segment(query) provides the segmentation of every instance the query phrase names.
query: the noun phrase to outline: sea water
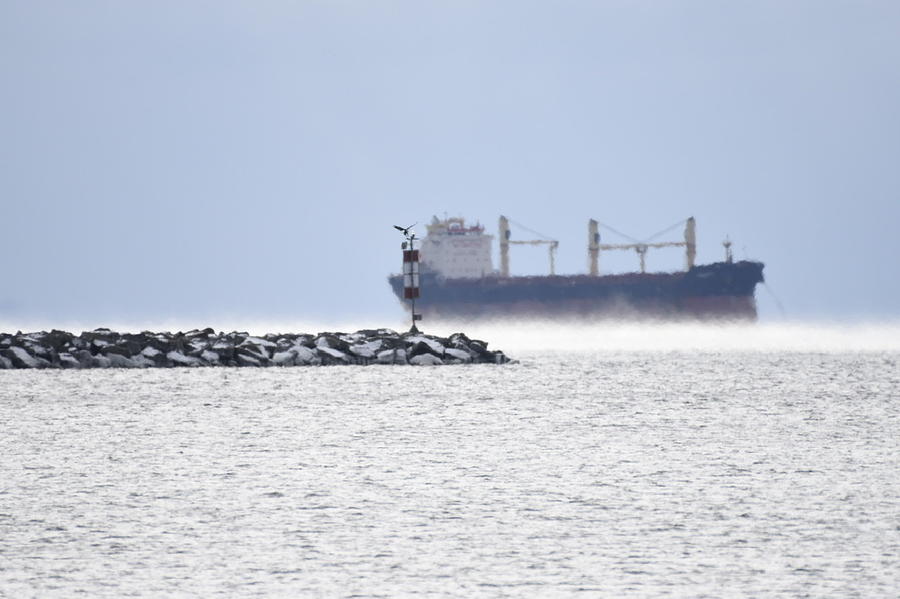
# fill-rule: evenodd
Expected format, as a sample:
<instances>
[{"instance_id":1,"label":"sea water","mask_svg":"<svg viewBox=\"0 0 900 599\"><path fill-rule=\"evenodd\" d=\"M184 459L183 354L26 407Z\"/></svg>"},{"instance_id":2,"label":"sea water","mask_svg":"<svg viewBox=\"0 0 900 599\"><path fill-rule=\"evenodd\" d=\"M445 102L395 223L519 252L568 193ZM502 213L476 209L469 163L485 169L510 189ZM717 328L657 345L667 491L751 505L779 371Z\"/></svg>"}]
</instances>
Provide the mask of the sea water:
<instances>
[{"instance_id":1,"label":"sea water","mask_svg":"<svg viewBox=\"0 0 900 599\"><path fill-rule=\"evenodd\" d=\"M246 596L273 597L897 597L900 588L900 348L891 328L791 329L761 326L734 331L697 327L567 330L517 328L476 331L519 361L505 366L226 368L149 370L1 371L0 383L0 597Z\"/></svg>"}]
</instances>

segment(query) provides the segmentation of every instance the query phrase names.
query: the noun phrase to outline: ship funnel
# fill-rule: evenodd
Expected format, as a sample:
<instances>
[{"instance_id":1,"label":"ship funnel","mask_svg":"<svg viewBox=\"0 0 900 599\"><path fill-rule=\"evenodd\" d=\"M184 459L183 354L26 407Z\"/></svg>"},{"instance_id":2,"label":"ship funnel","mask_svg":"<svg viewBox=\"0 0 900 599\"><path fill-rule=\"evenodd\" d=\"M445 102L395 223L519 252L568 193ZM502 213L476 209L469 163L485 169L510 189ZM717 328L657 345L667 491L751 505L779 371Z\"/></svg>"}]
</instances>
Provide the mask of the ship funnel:
<instances>
[{"instance_id":1,"label":"ship funnel","mask_svg":"<svg viewBox=\"0 0 900 599\"><path fill-rule=\"evenodd\" d=\"M600 247L599 248L600 237L598 229L598 221L591 219L589 221L589 241L588 245L589 265L589 272L591 276L597 276L599 272L598 262Z\"/></svg>"},{"instance_id":2,"label":"ship funnel","mask_svg":"<svg viewBox=\"0 0 900 599\"><path fill-rule=\"evenodd\" d=\"M688 271L693 268L695 264L696 252L696 226L694 217L687 218L684 234L686 253L686 265Z\"/></svg>"},{"instance_id":3,"label":"ship funnel","mask_svg":"<svg viewBox=\"0 0 900 599\"><path fill-rule=\"evenodd\" d=\"M500 277L509 277L509 246L510 232L508 219L504 216L501 215L499 219L499 236L500 258Z\"/></svg>"}]
</instances>

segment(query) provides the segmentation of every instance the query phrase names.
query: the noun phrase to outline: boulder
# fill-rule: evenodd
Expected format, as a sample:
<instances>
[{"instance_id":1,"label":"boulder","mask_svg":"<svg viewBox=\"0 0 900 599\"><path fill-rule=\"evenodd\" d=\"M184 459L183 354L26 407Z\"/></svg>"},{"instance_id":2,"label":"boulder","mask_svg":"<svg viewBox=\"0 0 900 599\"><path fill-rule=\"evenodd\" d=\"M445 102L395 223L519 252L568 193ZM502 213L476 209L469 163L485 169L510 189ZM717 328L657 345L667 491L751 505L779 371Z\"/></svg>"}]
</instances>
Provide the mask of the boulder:
<instances>
[{"instance_id":1,"label":"boulder","mask_svg":"<svg viewBox=\"0 0 900 599\"><path fill-rule=\"evenodd\" d=\"M221 337L212 344L210 349L219 355L222 361L234 360L235 346L233 340L226 337Z\"/></svg>"},{"instance_id":2,"label":"boulder","mask_svg":"<svg viewBox=\"0 0 900 599\"><path fill-rule=\"evenodd\" d=\"M154 366L159 367L166 367L171 366L171 362L167 358L168 351L164 352L158 349L153 345L148 345L138 354L131 359L135 359L139 356L141 356L140 363L144 364L148 362Z\"/></svg>"},{"instance_id":3,"label":"boulder","mask_svg":"<svg viewBox=\"0 0 900 599\"><path fill-rule=\"evenodd\" d=\"M71 353L64 352L59 354L58 353L60 367L64 369L78 369L83 368L82 363L74 357Z\"/></svg>"},{"instance_id":4,"label":"boulder","mask_svg":"<svg viewBox=\"0 0 900 599\"><path fill-rule=\"evenodd\" d=\"M110 367L121 368L133 368L137 367L137 364L129 358L117 353L111 353L106 355L106 357L110 362Z\"/></svg>"},{"instance_id":5,"label":"boulder","mask_svg":"<svg viewBox=\"0 0 900 599\"><path fill-rule=\"evenodd\" d=\"M250 335L246 332L238 332L234 331L226 335L225 337L230 340L232 344L236 346L241 344Z\"/></svg>"},{"instance_id":6,"label":"boulder","mask_svg":"<svg viewBox=\"0 0 900 599\"><path fill-rule=\"evenodd\" d=\"M121 357L130 358L133 354L128 348L123 346L117 345L109 345L101 348L100 353L108 357L113 355L117 355Z\"/></svg>"},{"instance_id":7,"label":"boulder","mask_svg":"<svg viewBox=\"0 0 900 599\"><path fill-rule=\"evenodd\" d=\"M156 367L157 363L147 358L142 354L138 353L130 359L135 363L135 367L143 368ZM167 363L164 363L163 366L167 365Z\"/></svg>"},{"instance_id":8,"label":"boulder","mask_svg":"<svg viewBox=\"0 0 900 599\"><path fill-rule=\"evenodd\" d=\"M349 347L349 351L356 356L367 359L374 359L377 351L381 350L382 343L380 339L374 339L374 340L357 343Z\"/></svg>"},{"instance_id":9,"label":"boulder","mask_svg":"<svg viewBox=\"0 0 900 599\"><path fill-rule=\"evenodd\" d=\"M89 343L85 340L78 336L74 336L64 348L68 353L72 353L78 350L89 350Z\"/></svg>"},{"instance_id":10,"label":"boulder","mask_svg":"<svg viewBox=\"0 0 900 599\"><path fill-rule=\"evenodd\" d=\"M240 363L240 358L249 358L257 363L255 365L267 366L271 360L265 349L254 345L245 344L235 350L235 357Z\"/></svg>"},{"instance_id":11,"label":"boulder","mask_svg":"<svg viewBox=\"0 0 900 599\"><path fill-rule=\"evenodd\" d=\"M450 361L456 363L469 363L472 361L472 357L468 351L451 347L446 347L444 353L445 361Z\"/></svg>"},{"instance_id":12,"label":"boulder","mask_svg":"<svg viewBox=\"0 0 900 599\"><path fill-rule=\"evenodd\" d=\"M377 363L390 365L394 364L399 365L404 365L408 364L406 350L401 348L394 348L381 351L377 355Z\"/></svg>"},{"instance_id":13,"label":"boulder","mask_svg":"<svg viewBox=\"0 0 900 599\"><path fill-rule=\"evenodd\" d=\"M379 339L381 342L381 349L387 350L388 349L393 349L397 348L406 349L406 344L405 340L398 335L390 335L392 336L380 337Z\"/></svg>"},{"instance_id":14,"label":"boulder","mask_svg":"<svg viewBox=\"0 0 900 599\"><path fill-rule=\"evenodd\" d=\"M426 351L440 357L444 351L444 345L435 338L422 335L412 335L404 338L407 345L411 347L410 351L410 355L417 355Z\"/></svg>"},{"instance_id":15,"label":"boulder","mask_svg":"<svg viewBox=\"0 0 900 599\"><path fill-rule=\"evenodd\" d=\"M47 346L43 343L43 339L39 337L40 338L30 338L23 342L22 346L32 355L38 357L43 358L51 362L56 358L56 353L52 348Z\"/></svg>"},{"instance_id":16,"label":"boulder","mask_svg":"<svg viewBox=\"0 0 900 599\"><path fill-rule=\"evenodd\" d=\"M145 335L143 342L142 350L149 348L151 348L165 354L175 349L171 339L168 335L158 334L151 334L153 333Z\"/></svg>"},{"instance_id":17,"label":"boulder","mask_svg":"<svg viewBox=\"0 0 900 599\"><path fill-rule=\"evenodd\" d=\"M209 341L205 339L201 339L197 339L189 340L185 346L185 354L192 357L202 358L202 354L209 349L210 345Z\"/></svg>"},{"instance_id":18,"label":"boulder","mask_svg":"<svg viewBox=\"0 0 900 599\"><path fill-rule=\"evenodd\" d=\"M208 364L213 365L220 365L220 357L218 353L214 351L209 350L205 350L200 354L199 358Z\"/></svg>"},{"instance_id":19,"label":"boulder","mask_svg":"<svg viewBox=\"0 0 900 599\"><path fill-rule=\"evenodd\" d=\"M88 349L81 349L75 351L73 355L82 367L80 368L89 368L93 367L93 356Z\"/></svg>"},{"instance_id":20,"label":"boulder","mask_svg":"<svg viewBox=\"0 0 900 599\"><path fill-rule=\"evenodd\" d=\"M409 364L414 365L441 365L445 363L438 357L433 354L429 353L422 353L414 356L409 359Z\"/></svg>"},{"instance_id":21,"label":"boulder","mask_svg":"<svg viewBox=\"0 0 900 599\"><path fill-rule=\"evenodd\" d=\"M410 359L416 356L424 354L431 354L440 359L444 352L444 348L441 346L437 346L441 349L437 349L431 344L427 343L423 340L419 340L414 343L408 348L407 352Z\"/></svg>"},{"instance_id":22,"label":"boulder","mask_svg":"<svg viewBox=\"0 0 900 599\"><path fill-rule=\"evenodd\" d=\"M292 349L297 352L297 356L294 362L298 365L320 365L322 362L316 351L304 345L295 345Z\"/></svg>"},{"instance_id":23,"label":"boulder","mask_svg":"<svg viewBox=\"0 0 900 599\"><path fill-rule=\"evenodd\" d=\"M198 338L206 339L210 337L215 335L215 330L209 327L201 330L194 329L184 334L184 336L190 340Z\"/></svg>"},{"instance_id":24,"label":"boulder","mask_svg":"<svg viewBox=\"0 0 900 599\"><path fill-rule=\"evenodd\" d=\"M300 345L312 349L316 348L315 338L313 335L307 334L299 334L295 336L294 345Z\"/></svg>"},{"instance_id":25,"label":"boulder","mask_svg":"<svg viewBox=\"0 0 900 599\"><path fill-rule=\"evenodd\" d=\"M34 344L28 344L24 347L29 353L39 359L44 360L54 367L58 367L59 363L58 353L53 348L42 345Z\"/></svg>"},{"instance_id":26,"label":"boulder","mask_svg":"<svg viewBox=\"0 0 900 599\"><path fill-rule=\"evenodd\" d=\"M294 344L293 336L280 336L274 341L275 345L273 349L273 354L277 352L281 352L289 350Z\"/></svg>"},{"instance_id":27,"label":"boulder","mask_svg":"<svg viewBox=\"0 0 900 599\"><path fill-rule=\"evenodd\" d=\"M290 349L288 350L274 353L272 359L272 363L277 366L292 366L296 364L297 352Z\"/></svg>"},{"instance_id":28,"label":"boulder","mask_svg":"<svg viewBox=\"0 0 900 599\"><path fill-rule=\"evenodd\" d=\"M127 350L130 356L134 356L141 353L139 352L150 343L150 337L144 334L123 334L117 342L117 346L121 347Z\"/></svg>"},{"instance_id":29,"label":"boulder","mask_svg":"<svg viewBox=\"0 0 900 599\"><path fill-rule=\"evenodd\" d=\"M54 329L42 337L41 344L53 349L57 354L63 352L65 348L69 347L74 337L71 333Z\"/></svg>"},{"instance_id":30,"label":"boulder","mask_svg":"<svg viewBox=\"0 0 900 599\"><path fill-rule=\"evenodd\" d=\"M80 336L89 346L98 348L115 344L119 336L118 334L106 328L100 328L87 332L82 332Z\"/></svg>"},{"instance_id":31,"label":"boulder","mask_svg":"<svg viewBox=\"0 0 900 599\"><path fill-rule=\"evenodd\" d=\"M242 351L236 353L235 358L236 362L238 366L247 366L258 367L263 366L260 360L256 359Z\"/></svg>"},{"instance_id":32,"label":"boulder","mask_svg":"<svg viewBox=\"0 0 900 599\"><path fill-rule=\"evenodd\" d=\"M257 348L273 349L277 347L276 343L267 339L263 338L250 336L246 338L237 345L241 347L251 346Z\"/></svg>"},{"instance_id":33,"label":"boulder","mask_svg":"<svg viewBox=\"0 0 900 599\"><path fill-rule=\"evenodd\" d=\"M497 350L490 353L493 355L493 363L498 364L505 364L511 361L502 351Z\"/></svg>"},{"instance_id":34,"label":"boulder","mask_svg":"<svg viewBox=\"0 0 900 599\"><path fill-rule=\"evenodd\" d=\"M13 346L6 349L0 350L0 354L9 360L15 368L47 368L51 366L50 362L42 358L31 355L27 350L21 347Z\"/></svg>"},{"instance_id":35,"label":"boulder","mask_svg":"<svg viewBox=\"0 0 900 599\"><path fill-rule=\"evenodd\" d=\"M453 333L448 339L448 345L449 345L455 348L466 349L470 346L471 341L465 334L461 333Z\"/></svg>"},{"instance_id":36,"label":"boulder","mask_svg":"<svg viewBox=\"0 0 900 599\"><path fill-rule=\"evenodd\" d=\"M346 364L350 361L347 354L337 349L334 349L328 346L322 345L317 347L317 352L322 364L326 365L339 364Z\"/></svg>"},{"instance_id":37,"label":"boulder","mask_svg":"<svg viewBox=\"0 0 900 599\"><path fill-rule=\"evenodd\" d=\"M350 344L338 336L341 334L336 334L320 333L313 342L318 349L324 347L336 350L342 353L350 352Z\"/></svg>"},{"instance_id":38,"label":"boulder","mask_svg":"<svg viewBox=\"0 0 900 599\"><path fill-rule=\"evenodd\" d=\"M473 357L473 361L481 363L486 361L489 363L493 363L494 359L490 355L486 348L487 344L478 340L474 340L469 343L468 348Z\"/></svg>"},{"instance_id":39,"label":"boulder","mask_svg":"<svg viewBox=\"0 0 900 599\"><path fill-rule=\"evenodd\" d=\"M91 359L91 368L110 368L112 365L112 361L105 356L101 355L93 355Z\"/></svg>"},{"instance_id":40,"label":"boulder","mask_svg":"<svg viewBox=\"0 0 900 599\"><path fill-rule=\"evenodd\" d=\"M185 340L184 333L178 331L170 340L170 344L171 350L167 354L173 351L180 354L185 354Z\"/></svg>"}]
</instances>

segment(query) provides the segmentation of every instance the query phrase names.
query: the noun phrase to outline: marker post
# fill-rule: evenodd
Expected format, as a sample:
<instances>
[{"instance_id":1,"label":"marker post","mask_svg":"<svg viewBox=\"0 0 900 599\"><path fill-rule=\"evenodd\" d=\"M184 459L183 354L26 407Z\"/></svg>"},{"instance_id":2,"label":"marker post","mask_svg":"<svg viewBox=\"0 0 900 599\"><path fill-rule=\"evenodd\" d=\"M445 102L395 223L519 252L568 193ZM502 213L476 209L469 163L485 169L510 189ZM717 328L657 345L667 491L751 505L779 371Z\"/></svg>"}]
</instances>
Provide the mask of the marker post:
<instances>
[{"instance_id":1,"label":"marker post","mask_svg":"<svg viewBox=\"0 0 900 599\"><path fill-rule=\"evenodd\" d=\"M411 304L411 320L412 324L410 332L415 333L419 332L416 326L416 321L421 319L421 314L417 314L415 310L415 302L416 298L420 297L419 280L419 252L414 248L415 234L409 236L409 242L402 243L403 257L404 298L410 300Z\"/></svg>"}]
</instances>

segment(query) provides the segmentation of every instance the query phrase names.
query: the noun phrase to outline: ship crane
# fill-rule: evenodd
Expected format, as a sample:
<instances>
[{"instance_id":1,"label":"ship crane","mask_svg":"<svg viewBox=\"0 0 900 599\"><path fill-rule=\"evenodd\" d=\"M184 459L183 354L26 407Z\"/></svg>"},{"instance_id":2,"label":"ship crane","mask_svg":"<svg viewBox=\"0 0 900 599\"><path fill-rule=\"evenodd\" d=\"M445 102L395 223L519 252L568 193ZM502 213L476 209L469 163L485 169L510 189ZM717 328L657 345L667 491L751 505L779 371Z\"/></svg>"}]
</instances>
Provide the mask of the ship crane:
<instances>
[{"instance_id":1,"label":"ship crane","mask_svg":"<svg viewBox=\"0 0 900 599\"><path fill-rule=\"evenodd\" d=\"M685 222L684 241L672 242L661 242L637 241L633 243L613 244L601 244L598 228L598 221L591 219L589 223L589 244L588 248L589 260L589 271L592 276L600 275L598 266L600 250L633 250L638 254L640 261L640 273L646 273L646 255L649 249L654 248L677 247L685 247L686 269L689 270L694 267L696 252L696 227L694 218L690 217ZM681 225L681 222L651 237L650 239L657 237ZM605 227L623 236L628 237L610 228Z\"/></svg>"},{"instance_id":2,"label":"ship crane","mask_svg":"<svg viewBox=\"0 0 900 599\"><path fill-rule=\"evenodd\" d=\"M509 227L509 219L502 215L499 220L500 237L499 241L501 262L500 269L500 275L503 277L509 277L509 245L530 245L535 246L544 245L548 246L549 257L550 275L555 275L555 257L559 242L551 239L521 240L510 240L511 234ZM536 232L532 231L530 232L543 237L543 236Z\"/></svg>"},{"instance_id":3,"label":"ship crane","mask_svg":"<svg viewBox=\"0 0 900 599\"><path fill-rule=\"evenodd\" d=\"M549 253L549 259L550 275L555 275L555 254L558 247L558 241L554 240L507 240L507 243L511 245L548 245Z\"/></svg>"}]
</instances>

